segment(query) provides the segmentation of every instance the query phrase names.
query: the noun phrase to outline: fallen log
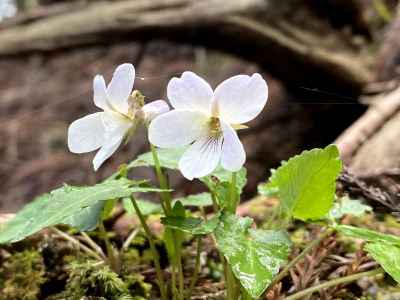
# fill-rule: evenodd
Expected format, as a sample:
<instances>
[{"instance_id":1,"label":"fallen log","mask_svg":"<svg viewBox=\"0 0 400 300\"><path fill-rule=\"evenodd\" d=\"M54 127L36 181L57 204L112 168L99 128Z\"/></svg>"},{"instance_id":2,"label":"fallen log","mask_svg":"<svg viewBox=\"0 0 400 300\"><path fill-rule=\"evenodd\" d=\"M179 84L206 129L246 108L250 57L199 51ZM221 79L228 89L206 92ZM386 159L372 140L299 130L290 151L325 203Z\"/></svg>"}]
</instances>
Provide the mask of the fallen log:
<instances>
[{"instance_id":1,"label":"fallen log","mask_svg":"<svg viewBox=\"0 0 400 300\"><path fill-rule=\"evenodd\" d=\"M370 57L339 31L335 30L325 18L318 17L307 4L302 1L254 0L233 0L229 1L203 0L198 1L190 0L140 0L136 1L97 2L80 9L39 15L27 24L21 16L21 23L16 22L15 26L7 26L0 31L0 57L38 52L53 51L91 45L106 44L130 40L134 41L149 40L159 38L206 46L228 52L258 63L273 75L284 80L288 84L325 88L332 90L339 89L347 94L359 95L361 89L372 77ZM310 26L301 26L305 19Z\"/></svg>"}]
</instances>

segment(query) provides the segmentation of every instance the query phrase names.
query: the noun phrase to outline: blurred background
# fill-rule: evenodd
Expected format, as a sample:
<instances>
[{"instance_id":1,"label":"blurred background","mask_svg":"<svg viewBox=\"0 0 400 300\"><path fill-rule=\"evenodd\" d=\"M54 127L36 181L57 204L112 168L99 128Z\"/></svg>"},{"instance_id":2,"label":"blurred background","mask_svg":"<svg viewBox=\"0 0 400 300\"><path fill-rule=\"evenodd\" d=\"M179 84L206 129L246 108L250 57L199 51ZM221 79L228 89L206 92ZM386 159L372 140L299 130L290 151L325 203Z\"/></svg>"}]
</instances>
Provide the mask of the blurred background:
<instances>
[{"instance_id":1,"label":"blurred background","mask_svg":"<svg viewBox=\"0 0 400 300\"><path fill-rule=\"evenodd\" d=\"M110 175L123 163L148 150L144 131L139 131L134 140L120 150L97 172L93 171L91 163L94 153L79 155L69 153L66 144L68 126L72 121L97 110L93 104L92 79L97 74L103 74L108 82L117 64L131 62L136 68L135 88L141 90L149 101L166 97L165 89L168 79L190 69L207 79L214 87L229 76L259 72L267 79L270 90L269 101L261 116L240 133L248 154L247 166L249 175L246 198L256 193L257 184L269 175L269 169L278 166L280 162L305 149L324 146L336 141L349 168L358 174L399 166L400 102L397 79L400 71L400 14L397 0L140 0L103 1L0 0L0 212L14 212L37 195L63 184L91 184ZM175 185L181 185L186 193L198 188L177 175L172 178ZM133 176L152 176L151 171L138 169Z\"/></svg>"}]
</instances>

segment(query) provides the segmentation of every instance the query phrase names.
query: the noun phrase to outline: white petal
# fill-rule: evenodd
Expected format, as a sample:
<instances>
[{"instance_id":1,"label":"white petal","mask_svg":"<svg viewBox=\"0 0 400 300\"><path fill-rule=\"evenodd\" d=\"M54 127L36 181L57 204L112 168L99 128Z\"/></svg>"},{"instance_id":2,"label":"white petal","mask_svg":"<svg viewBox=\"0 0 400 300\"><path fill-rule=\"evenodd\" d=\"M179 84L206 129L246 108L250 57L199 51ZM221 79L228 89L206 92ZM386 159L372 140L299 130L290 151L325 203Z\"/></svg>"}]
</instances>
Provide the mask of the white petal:
<instances>
[{"instance_id":1,"label":"white petal","mask_svg":"<svg viewBox=\"0 0 400 300\"><path fill-rule=\"evenodd\" d=\"M244 164L246 159L246 154L242 144L238 137L236 131L230 126L228 124L222 123L223 137L224 141L223 142L222 149L221 164L223 168L229 171L234 172L239 171Z\"/></svg>"},{"instance_id":2,"label":"white petal","mask_svg":"<svg viewBox=\"0 0 400 300\"><path fill-rule=\"evenodd\" d=\"M211 112L211 105L213 98L213 91L209 84L203 79L197 75L191 72L184 72L180 78L172 78L169 82L167 88L167 95L170 102L173 107L180 110L198 110L204 112L208 114Z\"/></svg>"},{"instance_id":3,"label":"white petal","mask_svg":"<svg viewBox=\"0 0 400 300\"><path fill-rule=\"evenodd\" d=\"M125 134L133 124L129 119L120 114L116 113L112 111L105 111L103 115L102 114L102 119L106 133L106 137L107 141L115 135L118 137Z\"/></svg>"},{"instance_id":4,"label":"white petal","mask_svg":"<svg viewBox=\"0 0 400 300\"><path fill-rule=\"evenodd\" d=\"M191 143L201 137L208 135L209 129L209 124L208 126L209 119L206 115L200 112L173 110L155 118L150 124L149 129L149 141L154 145L163 148L174 148L190 144Z\"/></svg>"},{"instance_id":5,"label":"white petal","mask_svg":"<svg viewBox=\"0 0 400 300\"><path fill-rule=\"evenodd\" d=\"M143 106L142 110L144 113L144 117L146 121L150 121L154 119L156 116L160 115L169 111L169 107L167 103L163 100L157 100Z\"/></svg>"},{"instance_id":6,"label":"white petal","mask_svg":"<svg viewBox=\"0 0 400 300\"><path fill-rule=\"evenodd\" d=\"M123 137L118 138L120 139L114 138L111 143L103 145L99 151L96 154L93 160L93 166L95 171L97 171L102 164L116 151L122 142L123 138Z\"/></svg>"},{"instance_id":7,"label":"white petal","mask_svg":"<svg viewBox=\"0 0 400 300\"><path fill-rule=\"evenodd\" d=\"M105 141L103 145L96 155L93 160L93 164L95 171L116 151L124 139L129 130L133 124L130 120L116 113L110 112L104 112L102 119L105 129Z\"/></svg>"},{"instance_id":8,"label":"white petal","mask_svg":"<svg viewBox=\"0 0 400 300\"><path fill-rule=\"evenodd\" d=\"M109 107L107 103L107 91L105 82L103 76L99 75L96 75L93 81L94 98L94 102L96 106L104 110L109 109Z\"/></svg>"},{"instance_id":9,"label":"white petal","mask_svg":"<svg viewBox=\"0 0 400 300\"><path fill-rule=\"evenodd\" d=\"M105 128L103 124L102 118L104 113L102 112L92 114L88 115L75 121L69 126L68 131L68 146L70 151L74 153L81 153L90 152L95 150L102 146L105 140Z\"/></svg>"},{"instance_id":10,"label":"white petal","mask_svg":"<svg viewBox=\"0 0 400 300\"><path fill-rule=\"evenodd\" d=\"M114 73L111 81L108 86L107 91L108 95L108 99L111 105L119 112L124 114L127 113L129 108L128 99L132 91L135 77L135 70L132 64L125 63L117 67Z\"/></svg>"},{"instance_id":11,"label":"white petal","mask_svg":"<svg viewBox=\"0 0 400 300\"><path fill-rule=\"evenodd\" d=\"M262 110L267 102L268 94L268 89L267 84L260 74L255 73L251 77L246 75L238 75L230 78L221 83L215 90L215 99L218 109L220 117L225 121L231 124L239 124L247 122L255 118Z\"/></svg>"},{"instance_id":12,"label":"white petal","mask_svg":"<svg viewBox=\"0 0 400 300\"><path fill-rule=\"evenodd\" d=\"M220 161L222 148L222 137L218 138L208 137L203 137L198 140L189 147L185 152L181 158L179 162L179 168L185 178L191 180L194 178L199 178L207 175L214 171Z\"/></svg>"}]
</instances>

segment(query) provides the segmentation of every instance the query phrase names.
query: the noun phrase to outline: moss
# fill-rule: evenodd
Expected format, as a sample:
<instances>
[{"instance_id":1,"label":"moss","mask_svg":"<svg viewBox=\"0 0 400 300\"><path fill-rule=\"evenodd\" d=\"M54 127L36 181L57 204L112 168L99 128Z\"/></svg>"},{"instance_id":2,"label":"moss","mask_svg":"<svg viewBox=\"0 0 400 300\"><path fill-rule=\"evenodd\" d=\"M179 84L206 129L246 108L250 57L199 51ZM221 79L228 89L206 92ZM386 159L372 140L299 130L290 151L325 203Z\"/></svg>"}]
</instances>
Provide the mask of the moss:
<instances>
[{"instance_id":1,"label":"moss","mask_svg":"<svg viewBox=\"0 0 400 300\"><path fill-rule=\"evenodd\" d=\"M46 281L45 276L45 268L41 254L37 251L33 250L24 250L24 251L13 254L4 260L0 269L0 292L2 300L35 300L39 298L41 285Z\"/></svg>"},{"instance_id":2,"label":"moss","mask_svg":"<svg viewBox=\"0 0 400 300\"><path fill-rule=\"evenodd\" d=\"M51 296L46 300L69 300L92 299L101 300L99 299L116 300L137 300L148 299L149 293L151 286L143 282L143 278L139 275L120 276L111 270L108 266L92 260L87 260L83 261L74 261L69 266L69 277L64 292Z\"/></svg>"}]
</instances>

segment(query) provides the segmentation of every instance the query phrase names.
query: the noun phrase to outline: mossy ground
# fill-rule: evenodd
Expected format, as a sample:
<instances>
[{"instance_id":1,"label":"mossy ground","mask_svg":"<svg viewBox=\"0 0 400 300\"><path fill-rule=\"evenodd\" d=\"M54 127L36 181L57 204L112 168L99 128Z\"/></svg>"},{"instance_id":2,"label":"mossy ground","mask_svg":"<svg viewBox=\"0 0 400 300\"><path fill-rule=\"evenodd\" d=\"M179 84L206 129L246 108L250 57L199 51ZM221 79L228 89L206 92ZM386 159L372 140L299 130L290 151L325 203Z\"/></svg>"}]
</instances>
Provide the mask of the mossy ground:
<instances>
[{"instance_id":1,"label":"mossy ground","mask_svg":"<svg viewBox=\"0 0 400 300\"><path fill-rule=\"evenodd\" d=\"M23 242L0 248L0 300L79 300L83 299L92 300L130 300L159 299L151 253L145 237L139 232L128 248L120 254L121 267L118 273L112 271L106 262L95 260L66 241L58 239L52 232L45 232ZM375 262L362 250L363 244L334 234L322 243L294 268L292 272L278 285L267 294L265 299L272 300L284 299L285 294L308 287L336 276L345 276L375 267ZM389 276L382 276L374 279L366 279L343 286L339 286L314 295L308 299L327 299L395 300L400 299L400 290ZM204 239L201 258L202 266L198 282L193 294L193 299L223 299L223 285L219 283L223 276L222 267L212 239ZM400 227L395 219L389 215L369 213L360 218L346 216L342 219L342 223L366 227L388 233L400 235ZM288 227L294 246L292 257L298 254L308 242L314 239L318 234L320 226L296 222ZM194 269L195 241L186 235L185 239L184 262L187 287ZM273 206L268 206L261 212L257 209L258 214L253 216L262 227L270 227ZM166 251L160 238L157 243L167 282L170 282L170 271ZM113 234L113 244L119 247L121 243ZM92 233L93 238L102 245L97 233ZM260 202L256 200L255 205L259 208Z\"/></svg>"}]
</instances>

